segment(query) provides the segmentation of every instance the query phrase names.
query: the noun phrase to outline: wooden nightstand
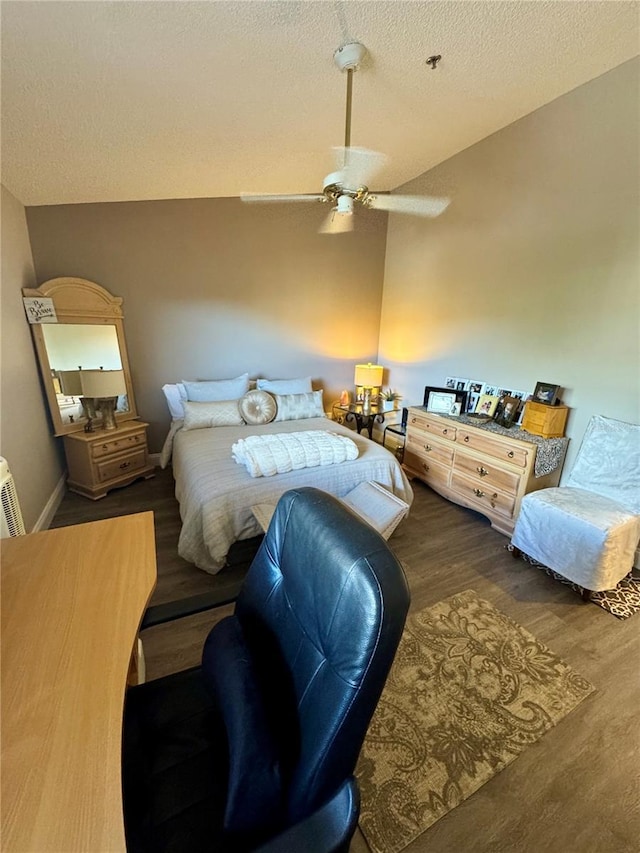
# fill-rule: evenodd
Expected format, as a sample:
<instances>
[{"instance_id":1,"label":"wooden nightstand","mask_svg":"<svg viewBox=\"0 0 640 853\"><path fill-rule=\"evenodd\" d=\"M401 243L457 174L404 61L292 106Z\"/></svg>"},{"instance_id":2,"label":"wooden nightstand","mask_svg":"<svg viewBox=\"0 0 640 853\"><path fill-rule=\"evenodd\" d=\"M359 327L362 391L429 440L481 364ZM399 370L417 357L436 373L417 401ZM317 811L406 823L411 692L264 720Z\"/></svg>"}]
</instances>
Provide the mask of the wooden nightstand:
<instances>
[{"instance_id":1,"label":"wooden nightstand","mask_svg":"<svg viewBox=\"0 0 640 853\"><path fill-rule=\"evenodd\" d=\"M111 489L128 485L141 477L147 479L154 476L154 467L149 463L146 432L148 424L140 421L126 421L117 430L105 430L99 429L92 433L74 432L64 436L64 444L69 473L67 484L70 490L94 500L104 497Z\"/></svg>"}]
</instances>

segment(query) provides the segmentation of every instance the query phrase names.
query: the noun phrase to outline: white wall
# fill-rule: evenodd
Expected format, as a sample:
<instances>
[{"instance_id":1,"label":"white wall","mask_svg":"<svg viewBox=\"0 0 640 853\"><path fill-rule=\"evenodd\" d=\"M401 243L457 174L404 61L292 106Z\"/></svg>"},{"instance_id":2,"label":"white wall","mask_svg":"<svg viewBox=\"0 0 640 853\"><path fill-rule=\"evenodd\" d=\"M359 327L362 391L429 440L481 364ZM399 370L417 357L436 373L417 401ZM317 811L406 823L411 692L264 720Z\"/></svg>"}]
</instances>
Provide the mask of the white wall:
<instances>
[{"instance_id":1,"label":"white wall","mask_svg":"<svg viewBox=\"0 0 640 853\"><path fill-rule=\"evenodd\" d=\"M35 287L35 277L27 230L24 206L3 186L1 190L2 247L0 302L1 314L0 377L0 454L8 460L15 484L26 529L31 531L50 501L62 476L61 451L46 411L34 349L22 302L22 287Z\"/></svg>"},{"instance_id":2,"label":"white wall","mask_svg":"<svg viewBox=\"0 0 640 853\"><path fill-rule=\"evenodd\" d=\"M639 351L640 277L638 238L640 233L639 112L640 60L633 60L586 84L484 140L402 187L398 192L447 194L453 202L439 220L427 221L391 215L389 223L378 360L390 368L391 383L403 392L406 403L421 404L424 385L442 385L447 375L481 379L506 388L532 390L538 380L563 386L563 401L571 408L567 433L572 439L565 469L566 476L590 416L597 413L628 421L640 421Z\"/></svg>"}]
</instances>

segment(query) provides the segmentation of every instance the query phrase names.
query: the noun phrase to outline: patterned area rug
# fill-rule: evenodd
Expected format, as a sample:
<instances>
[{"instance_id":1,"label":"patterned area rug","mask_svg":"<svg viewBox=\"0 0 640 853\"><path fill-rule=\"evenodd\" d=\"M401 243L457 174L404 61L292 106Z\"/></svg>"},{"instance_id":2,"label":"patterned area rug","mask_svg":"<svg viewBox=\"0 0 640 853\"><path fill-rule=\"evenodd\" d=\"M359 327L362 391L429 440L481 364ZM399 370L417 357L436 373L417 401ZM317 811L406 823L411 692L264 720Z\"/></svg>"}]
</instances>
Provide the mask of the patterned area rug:
<instances>
[{"instance_id":1,"label":"patterned area rug","mask_svg":"<svg viewBox=\"0 0 640 853\"><path fill-rule=\"evenodd\" d=\"M618 618L625 619L640 611L640 581L631 574L622 579L615 589L597 592L592 592L589 602L597 605ZM541 569L553 579L570 587L581 596L583 591L582 587L562 576L536 560L521 552L521 558L526 562ZM515 549L510 543L507 547L511 552Z\"/></svg>"},{"instance_id":2,"label":"patterned area rug","mask_svg":"<svg viewBox=\"0 0 640 853\"><path fill-rule=\"evenodd\" d=\"M520 626L469 590L409 616L392 670L369 729L357 768L362 800L360 827L373 853L397 853L516 758L530 744L535 742L593 691L594 687Z\"/></svg>"}]
</instances>

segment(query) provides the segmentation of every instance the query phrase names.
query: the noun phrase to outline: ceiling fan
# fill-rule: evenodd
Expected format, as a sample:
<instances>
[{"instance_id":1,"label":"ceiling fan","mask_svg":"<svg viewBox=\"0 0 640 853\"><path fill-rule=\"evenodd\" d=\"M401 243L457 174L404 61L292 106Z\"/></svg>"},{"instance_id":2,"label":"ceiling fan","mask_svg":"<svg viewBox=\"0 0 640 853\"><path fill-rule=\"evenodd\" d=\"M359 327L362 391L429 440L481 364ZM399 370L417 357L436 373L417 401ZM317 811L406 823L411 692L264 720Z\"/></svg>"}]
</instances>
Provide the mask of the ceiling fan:
<instances>
[{"instance_id":1,"label":"ceiling fan","mask_svg":"<svg viewBox=\"0 0 640 853\"><path fill-rule=\"evenodd\" d=\"M320 229L320 233L341 233L353 230L353 215L355 205L375 209L426 217L437 217L447 208L450 199L426 196L390 195L370 191L368 185L387 160L384 154L363 148L350 146L353 75L366 55L368 49L360 43L354 41L339 48L334 53L335 64L342 70L347 72L347 85L345 135L344 147L334 147L338 170L331 173L325 178L321 194L262 195L258 194L242 194L241 199L246 202L306 202L331 203L331 210Z\"/></svg>"}]
</instances>

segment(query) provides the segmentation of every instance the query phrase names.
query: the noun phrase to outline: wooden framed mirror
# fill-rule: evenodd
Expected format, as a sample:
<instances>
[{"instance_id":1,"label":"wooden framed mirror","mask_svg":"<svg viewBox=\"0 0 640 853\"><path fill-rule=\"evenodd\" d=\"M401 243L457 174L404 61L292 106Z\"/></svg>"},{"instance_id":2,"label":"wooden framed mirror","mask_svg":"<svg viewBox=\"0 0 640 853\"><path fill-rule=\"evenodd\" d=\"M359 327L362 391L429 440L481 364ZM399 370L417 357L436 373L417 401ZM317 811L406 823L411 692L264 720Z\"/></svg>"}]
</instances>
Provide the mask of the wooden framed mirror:
<instances>
[{"instance_id":1,"label":"wooden framed mirror","mask_svg":"<svg viewBox=\"0 0 640 853\"><path fill-rule=\"evenodd\" d=\"M123 325L122 298L113 296L98 284L84 279L72 277L61 277L48 280L35 289L23 288L23 296L27 299L52 299L56 320L48 319L30 323L54 428L55 435L60 436L84 430L87 423L86 407L81 402L80 371L122 371L126 392L117 398L115 417L117 422L138 418L132 385Z\"/></svg>"}]
</instances>

